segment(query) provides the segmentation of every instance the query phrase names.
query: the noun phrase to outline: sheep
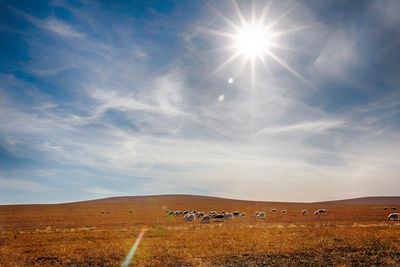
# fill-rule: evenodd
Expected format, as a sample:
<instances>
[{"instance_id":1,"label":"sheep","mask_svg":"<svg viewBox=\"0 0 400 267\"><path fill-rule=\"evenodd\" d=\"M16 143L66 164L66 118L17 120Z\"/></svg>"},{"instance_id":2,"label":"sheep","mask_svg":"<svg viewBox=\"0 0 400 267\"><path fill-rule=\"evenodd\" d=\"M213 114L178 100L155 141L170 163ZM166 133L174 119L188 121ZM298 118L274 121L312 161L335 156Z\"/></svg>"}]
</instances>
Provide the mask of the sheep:
<instances>
[{"instance_id":1,"label":"sheep","mask_svg":"<svg viewBox=\"0 0 400 267\"><path fill-rule=\"evenodd\" d=\"M259 212L257 217L260 219L265 219L266 217L265 212L261 211Z\"/></svg>"},{"instance_id":2,"label":"sheep","mask_svg":"<svg viewBox=\"0 0 400 267\"><path fill-rule=\"evenodd\" d=\"M239 211L236 211L232 212L235 217L236 215L236 217L240 215L240 212Z\"/></svg>"},{"instance_id":3,"label":"sheep","mask_svg":"<svg viewBox=\"0 0 400 267\"><path fill-rule=\"evenodd\" d=\"M183 212L183 215L185 215L189 213L190 212L186 210L186 211Z\"/></svg>"},{"instance_id":4,"label":"sheep","mask_svg":"<svg viewBox=\"0 0 400 267\"><path fill-rule=\"evenodd\" d=\"M225 218L224 214L216 214L218 215L214 215L213 218L217 219L217 221L223 220Z\"/></svg>"},{"instance_id":5,"label":"sheep","mask_svg":"<svg viewBox=\"0 0 400 267\"><path fill-rule=\"evenodd\" d=\"M312 214L316 215L320 215L328 213L327 212L327 210L325 209L319 209L313 212L315 213Z\"/></svg>"},{"instance_id":6,"label":"sheep","mask_svg":"<svg viewBox=\"0 0 400 267\"><path fill-rule=\"evenodd\" d=\"M303 214L301 215L308 215L308 210L307 209L303 209L301 213Z\"/></svg>"},{"instance_id":7,"label":"sheep","mask_svg":"<svg viewBox=\"0 0 400 267\"><path fill-rule=\"evenodd\" d=\"M224 219L226 220L230 220L235 216L231 213L225 213L224 215Z\"/></svg>"},{"instance_id":8,"label":"sheep","mask_svg":"<svg viewBox=\"0 0 400 267\"><path fill-rule=\"evenodd\" d=\"M195 214L191 213L188 213L184 216L184 220L187 221L194 221L195 219Z\"/></svg>"},{"instance_id":9,"label":"sheep","mask_svg":"<svg viewBox=\"0 0 400 267\"><path fill-rule=\"evenodd\" d=\"M255 217L259 217L258 216L261 211L256 211L254 214Z\"/></svg>"},{"instance_id":10,"label":"sheep","mask_svg":"<svg viewBox=\"0 0 400 267\"><path fill-rule=\"evenodd\" d=\"M277 211L277 209L273 208L269 211L271 211L271 213L276 213Z\"/></svg>"},{"instance_id":11,"label":"sheep","mask_svg":"<svg viewBox=\"0 0 400 267\"><path fill-rule=\"evenodd\" d=\"M209 216L213 217L218 214L216 213L218 212L213 211L210 211L208 215L211 215Z\"/></svg>"},{"instance_id":12,"label":"sheep","mask_svg":"<svg viewBox=\"0 0 400 267\"><path fill-rule=\"evenodd\" d=\"M177 216L181 214L182 214L182 212L178 210L177 209L174 213L175 216Z\"/></svg>"},{"instance_id":13,"label":"sheep","mask_svg":"<svg viewBox=\"0 0 400 267\"><path fill-rule=\"evenodd\" d=\"M245 217L247 215L245 214L247 213L243 212L241 213L240 213L239 217Z\"/></svg>"},{"instance_id":14,"label":"sheep","mask_svg":"<svg viewBox=\"0 0 400 267\"><path fill-rule=\"evenodd\" d=\"M202 223L210 223L211 222L211 218L213 218L209 215L202 217L201 222Z\"/></svg>"},{"instance_id":15,"label":"sheep","mask_svg":"<svg viewBox=\"0 0 400 267\"><path fill-rule=\"evenodd\" d=\"M205 213L203 212L198 212L197 215L198 218L204 217L205 215Z\"/></svg>"},{"instance_id":16,"label":"sheep","mask_svg":"<svg viewBox=\"0 0 400 267\"><path fill-rule=\"evenodd\" d=\"M399 213L391 213L387 218L387 220L399 220Z\"/></svg>"},{"instance_id":17,"label":"sheep","mask_svg":"<svg viewBox=\"0 0 400 267\"><path fill-rule=\"evenodd\" d=\"M283 213L287 213L287 211L288 210L284 209L279 212Z\"/></svg>"}]
</instances>

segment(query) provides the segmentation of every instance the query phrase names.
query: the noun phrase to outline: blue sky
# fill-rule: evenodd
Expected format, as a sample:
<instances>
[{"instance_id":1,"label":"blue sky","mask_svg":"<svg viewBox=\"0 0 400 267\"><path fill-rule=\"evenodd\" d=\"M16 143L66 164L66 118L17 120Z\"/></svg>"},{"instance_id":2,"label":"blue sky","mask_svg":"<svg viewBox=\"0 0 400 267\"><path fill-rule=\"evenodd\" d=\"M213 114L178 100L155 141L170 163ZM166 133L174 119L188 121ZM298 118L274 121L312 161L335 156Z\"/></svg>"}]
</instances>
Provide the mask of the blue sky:
<instances>
[{"instance_id":1,"label":"blue sky","mask_svg":"<svg viewBox=\"0 0 400 267\"><path fill-rule=\"evenodd\" d=\"M265 14L265 23L275 35L276 46L270 47L271 54L255 60L253 65L242 54L227 62L235 53L231 39L224 35L236 32L231 24L241 25L240 13L246 21L252 20L252 3L246 1L220 1L0 1L0 203L53 203L122 195L139 195L173 193L201 194L235 198L292 201L313 201L375 195L397 195L400 182L400 50L400 2L395 0L371 1L254 1L255 19Z\"/></svg>"}]
</instances>

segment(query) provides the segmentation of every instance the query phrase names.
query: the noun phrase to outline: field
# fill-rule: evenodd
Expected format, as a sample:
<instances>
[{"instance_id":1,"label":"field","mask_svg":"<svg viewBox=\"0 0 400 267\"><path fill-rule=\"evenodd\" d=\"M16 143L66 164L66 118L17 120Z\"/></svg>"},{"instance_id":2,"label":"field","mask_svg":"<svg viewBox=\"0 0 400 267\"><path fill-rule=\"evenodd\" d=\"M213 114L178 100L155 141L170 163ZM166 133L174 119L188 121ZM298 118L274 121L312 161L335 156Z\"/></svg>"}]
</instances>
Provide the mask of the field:
<instances>
[{"instance_id":1,"label":"field","mask_svg":"<svg viewBox=\"0 0 400 267\"><path fill-rule=\"evenodd\" d=\"M198 196L172 195L168 196L126 197L105 199L75 203L52 205L14 205L0 206L0 266L120 266L135 241L136 237L143 228L147 229L143 238L131 263L132 266L380 266L400 266L400 221L386 221L386 217L391 211L390 207L400 207L400 197L372 198L310 204L242 201ZM247 216L229 221L201 224L199 220L185 222L182 216L167 216L165 209L175 210L222 211L238 211L246 212ZM319 208L328 208L328 214L320 216L309 215L304 216L299 213L304 208L313 211ZM252 214L259 209L267 212L267 216L265 220L256 219ZM272 214L268 212L272 208L289 210L286 214Z\"/></svg>"}]
</instances>

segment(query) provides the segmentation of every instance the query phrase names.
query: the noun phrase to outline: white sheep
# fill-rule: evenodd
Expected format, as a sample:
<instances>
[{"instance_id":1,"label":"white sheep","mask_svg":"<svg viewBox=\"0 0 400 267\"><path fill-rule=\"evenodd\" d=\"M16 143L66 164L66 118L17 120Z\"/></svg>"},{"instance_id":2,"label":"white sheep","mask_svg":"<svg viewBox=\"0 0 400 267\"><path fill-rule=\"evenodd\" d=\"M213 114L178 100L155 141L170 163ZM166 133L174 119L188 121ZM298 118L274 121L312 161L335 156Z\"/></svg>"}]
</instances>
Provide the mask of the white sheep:
<instances>
[{"instance_id":1,"label":"white sheep","mask_svg":"<svg viewBox=\"0 0 400 267\"><path fill-rule=\"evenodd\" d=\"M211 218L213 218L209 215L207 215L203 217L202 216L201 223L210 223L211 222Z\"/></svg>"},{"instance_id":2,"label":"white sheep","mask_svg":"<svg viewBox=\"0 0 400 267\"><path fill-rule=\"evenodd\" d=\"M315 211L314 214L315 215L319 215L326 214L327 213L327 209L319 209Z\"/></svg>"},{"instance_id":3,"label":"white sheep","mask_svg":"<svg viewBox=\"0 0 400 267\"><path fill-rule=\"evenodd\" d=\"M308 210L307 209L303 209L301 213L303 214L301 215L308 215Z\"/></svg>"},{"instance_id":4,"label":"white sheep","mask_svg":"<svg viewBox=\"0 0 400 267\"><path fill-rule=\"evenodd\" d=\"M185 221L194 221L195 219L195 214L191 213L189 213L185 215L184 218Z\"/></svg>"},{"instance_id":5,"label":"white sheep","mask_svg":"<svg viewBox=\"0 0 400 267\"><path fill-rule=\"evenodd\" d=\"M174 212L175 217L176 216L177 216L181 214L181 211L177 210Z\"/></svg>"},{"instance_id":6,"label":"white sheep","mask_svg":"<svg viewBox=\"0 0 400 267\"><path fill-rule=\"evenodd\" d=\"M217 215L217 212L215 211L210 211L209 214L212 218L213 216Z\"/></svg>"},{"instance_id":7,"label":"white sheep","mask_svg":"<svg viewBox=\"0 0 400 267\"><path fill-rule=\"evenodd\" d=\"M265 212L261 211L262 212L259 212L257 217L260 219L265 219L266 217Z\"/></svg>"},{"instance_id":8,"label":"white sheep","mask_svg":"<svg viewBox=\"0 0 400 267\"><path fill-rule=\"evenodd\" d=\"M235 216L231 213L225 213L224 215L224 219L226 220L230 220Z\"/></svg>"},{"instance_id":9,"label":"white sheep","mask_svg":"<svg viewBox=\"0 0 400 267\"><path fill-rule=\"evenodd\" d=\"M399 213L391 213L387 218L387 220L399 220Z\"/></svg>"}]
</instances>

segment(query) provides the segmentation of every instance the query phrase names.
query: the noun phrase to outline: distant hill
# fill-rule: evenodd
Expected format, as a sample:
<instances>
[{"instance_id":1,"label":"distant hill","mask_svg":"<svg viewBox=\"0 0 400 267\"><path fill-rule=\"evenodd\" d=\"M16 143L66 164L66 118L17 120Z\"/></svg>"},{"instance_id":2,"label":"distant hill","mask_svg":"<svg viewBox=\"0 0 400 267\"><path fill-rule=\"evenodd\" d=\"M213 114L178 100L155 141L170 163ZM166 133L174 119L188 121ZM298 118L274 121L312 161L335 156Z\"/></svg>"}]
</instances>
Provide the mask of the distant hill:
<instances>
[{"instance_id":1,"label":"distant hill","mask_svg":"<svg viewBox=\"0 0 400 267\"><path fill-rule=\"evenodd\" d=\"M159 195L137 196L125 196L97 199L73 203L90 203L97 202L108 203L117 202L121 203L125 202L138 201L138 202L142 201L161 200L169 202L193 201L200 202L232 202L252 204L328 204L371 205L400 205L400 196L383 196L363 197L350 199L336 200L325 201L309 202L288 202L272 201L264 200L266 201L246 200L234 199L218 197L208 196L195 195L177 194L167 194L165 195Z\"/></svg>"},{"instance_id":2,"label":"distant hill","mask_svg":"<svg viewBox=\"0 0 400 267\"><path fill-rule=\"evenodd\" d=\"M323 205L377 205L375 206L393 205L400 206L400 196L387 196L365 197L350 199L313 202L290 202L268 201L269 200L261 201L245 200L208 196L177 194L167 194L165 195L130 196L122 196L97 199L67 203L53 204L42 204L0 205L1 206L29 206L33 205L38 206L67 205L83 205L87 206L98 205L112 205L116 204L121 205L129 205L133 203L140 205L152 205L152 203L163 203L168 206L173 205L192 204L214 204L218 203L223 206L232 204L249 206L279 205L295 205L293 206L310 205L314 206Z\"/></svg>"},{"instance_id":3,"label":"distant hill","mask_svg":"<svg viewBox=\"0 0 400 267\"><path fill-rule=\"evenodd\" d=\"M320 202L321 203L332 203L343 204L347 204L358 205L356 204L365 205L400 205L400 196L378 196L376 197L364 197L351 199L339 200L332 201Z\"/></svg>"}]
</instances>

